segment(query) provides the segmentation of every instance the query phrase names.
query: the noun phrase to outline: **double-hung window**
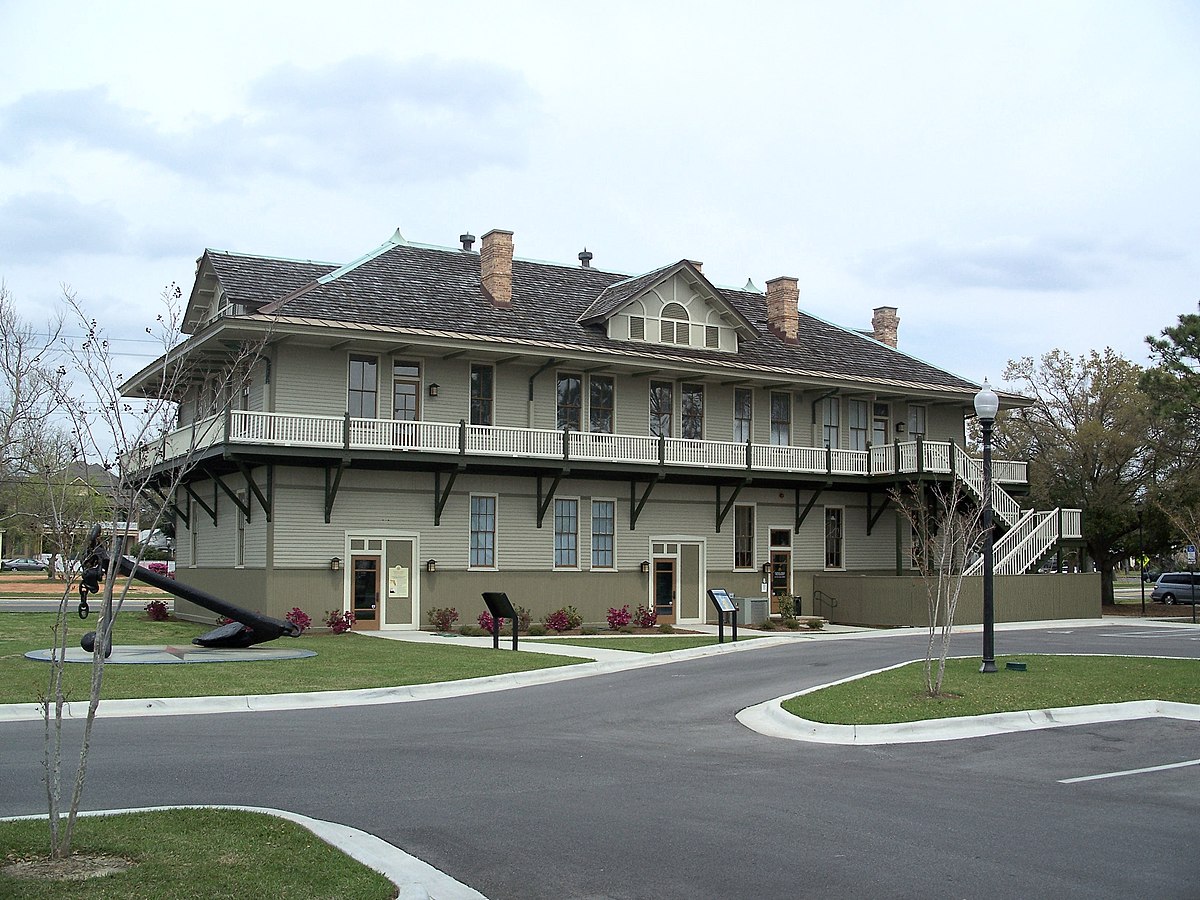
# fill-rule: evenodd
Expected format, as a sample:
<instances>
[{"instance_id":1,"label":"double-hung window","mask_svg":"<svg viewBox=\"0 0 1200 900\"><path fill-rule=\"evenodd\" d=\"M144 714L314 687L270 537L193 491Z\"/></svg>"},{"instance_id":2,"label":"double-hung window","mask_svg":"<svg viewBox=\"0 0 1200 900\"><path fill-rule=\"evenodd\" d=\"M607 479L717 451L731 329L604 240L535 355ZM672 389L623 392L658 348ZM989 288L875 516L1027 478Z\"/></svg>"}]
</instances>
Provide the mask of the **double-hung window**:
<instances>
[{"instance_id":1,"label":"double-hung window","mask_svg":"<svg viewBox=\"0 0 1200 900\"><path fill-rule=\"evenodd\" d=\"M667 437L672 437L673 384L669 382L651 381L649 388L649 426L651 435Z\"/></svg>"},{"instance_id":2,"label":"double-hung window","mask_svg":"<svg viewBox=\"0 0 1200 900\"><path fill-rule=\"evenodd\" d=\"M681 434L683 438L699 440L703 438L704 410L704 388L702 384L681 384Z\"/></svg>"},{"instance_id":3,"label":"double-hung window","mask_svg":"<svg viewBox=\"0 0 1200 900\"><path fill-rule=\"evenodd\" d=\"M734 407L733 440L737 442L744 443L751 439L752 427L753 394L750 388L734 388Z\"/></svg>"},{"instance_id":4,"label":"double-hung window","mask_svg":"<svg viewBox=\"0 0 1200 900\"><path fill-rule=\"evenodd\" d=\"M470 371L470 424L489 426L494 424L493 412L494 402L494 369L491 365L473 364Z\"/></svg>"},{"instance_id":5,"label":"double-hung window","mask_svg":"<svg viewBox=\"0 0 1200 900\"><path fill-rule=\"evenodd\" d=\"M400 421L415 421L419 418L420 374L420 363L413 361L393 360L393 419Z\"/></svg>"},{"instance_id":6,"label":"double-hung window","mask_svg":"<svg viewBox=\"0 0 1200 900\"><path fill-rule=\"evenodd\" d=\"M791 434L790 430L791 418L791 405L792 399L790 393L772 392L770 396L771 424L770 443L774 445L786 446L791 444Z\"/></svg>"},{"instance_id":7,"label":"double-hung window","mask_svg":"<svg viewBox=\"0 0 1200 900\"><path fill-rule=\"evenodd\" d=\"M836 449L840 448L840 402L838 397L830 397L823 401L823 441L825 447Z\"/></svg>"},{"instance_id":8,"label":"double-hung window","mask_svg":"<svg viewBox=\"0 0 1200 900\"><path fill-rule=\"evenodd\" d=\"M372 418L376 417L377 399L377 375L378 363L375 357L352 355L349 360L347 408L350 416L356 418Z\"/></svg>"},{"instance_id":9,"label":"double-hung window","mask_svg":"<svg viewBox=\"0 0 1200 900\"><path fill-rule=\"evenodd\" d=\"M755 533L754 506L735 506L734 549L734 567L738 569L750 569L754 567Z\"/></svg>"},{"instance_id":10,"label":"double-hung window","mask_svg":"<svg viewBox=\"0 0 1200 900\"><path fill-rule=\"evenodd\" d=\"M840 507L825 507L825 569L844 569L843 553L844 549L844 539L843 524L844 510Z\"/></svg>"},{"instance_id":11,"label":"double-hung window","mask_svg":"<svg viewBox=\"0 0 1200 900\"><path fill-rule=\"evenodd\" d=\"M492 495L471 495L470 500L470 550L469 561L471 567L479 567L490 568L495 566L496 536L496 497Z\"/></svg>"},{"instance_id":12,"label":"double-hung window","mask_svg":"<svg viewBox=\"0 0 1200 900\"><path fill-rule=\"evenodd\" d=\"M554 499L554 567L574 568L578 566L578 499Z\"/></svg>"},{"instance_id":13,"label":"double-hung window","mask_svg":"<svg viewBox=\"0 0 1200 900\"><path fill-rule=\"evenodd\" d=\"M612 377L592 375L589 379L589 431L597 433L613 434L614 426L614 382Z\"/></svg>"},{"instance_id":14,"label":"double-hung window","mask_svg":"<svg viewBox=\"0 0 1200 900\"><path fill-rule=\"evenodd\" d=\"M582 410L582 376L574 373L559 373L557 377L556 395L557 399L557 429L577 431L581 430Z\"/></svg>"},{"instance_id":15,"label":"double-hung window","mask_svg":"<svg viewBox=\"0 0 1200 900\"><path fill-rule=\"evenodd\" d=\"M592 522L591 535L592 557L592 568L615 568L614 550L615 532L615 500L593 500L591 506Z\"/></svg>"},{"instance_id":16,"label":"double-hung window","mask_svg":"<svg viewBox=\"0 0 1200 900\"><path fill-rule=\"evenodd\" d=\"M869 416L869 410L867 401L851 399L849 403L849 424L850 450L865 451L867 448L870 425Z\"/></svg>"},{"instance_id":17,"label":"double-hung window","mask_svg":"<svg viewBox=\"0 0 1200 900\"><path fill-rule=\"evenodd\" d=\"M927 408L922 405L909 405L909 416L908 431L911 438L923 437L926 433L927 423Z\"/></svg>"}]
</instances>

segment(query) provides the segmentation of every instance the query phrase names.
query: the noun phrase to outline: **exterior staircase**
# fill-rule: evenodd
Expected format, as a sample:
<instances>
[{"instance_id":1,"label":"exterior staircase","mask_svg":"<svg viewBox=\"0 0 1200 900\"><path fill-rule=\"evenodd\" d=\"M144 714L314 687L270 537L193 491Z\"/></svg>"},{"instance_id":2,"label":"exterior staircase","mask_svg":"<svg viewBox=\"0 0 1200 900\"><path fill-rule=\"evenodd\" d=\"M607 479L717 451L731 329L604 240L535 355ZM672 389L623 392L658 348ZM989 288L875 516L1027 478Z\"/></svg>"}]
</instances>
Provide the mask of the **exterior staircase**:
<instances>
[{"instance_id":1,"label":"exterior staircase","mask_svg":"<svg viewBox=\"0 0 1200 900\"><path fill-rule=\"evenodd\" d=\"M1081 539L1082 511L1077 509L1057 509L1050 511L1023 510L1014 498L992 480L992 504L994 516L1008 528L993 546L993 572L997 575L1017 575L1026 573L1061 539ZM954 456L954 469L957 477L979 501L983 501L984 475L982 462L957 452ZM982 557L972 563L964 573L969 576L981 575L983 571Z\"/></svg>"}]
</instances>

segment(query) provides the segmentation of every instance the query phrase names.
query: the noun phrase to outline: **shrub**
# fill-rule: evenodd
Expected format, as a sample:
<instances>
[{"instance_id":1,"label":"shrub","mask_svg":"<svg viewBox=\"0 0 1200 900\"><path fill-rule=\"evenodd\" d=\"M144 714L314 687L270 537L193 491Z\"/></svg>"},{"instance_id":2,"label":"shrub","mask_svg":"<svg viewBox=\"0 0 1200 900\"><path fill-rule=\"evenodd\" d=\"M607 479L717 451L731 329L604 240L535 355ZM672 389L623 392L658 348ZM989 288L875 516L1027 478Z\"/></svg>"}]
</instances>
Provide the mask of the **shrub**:
<instances>
[{"instance_id":1,"label":"shrub","mask_svg":"<svg viewBox=\"0 0 1200 900\"><path fill-rule=\"evenodd\" d=\"M542 624L547 628L559 633L568 630L572 627L570 623L570 619L566 609L561 608L545 615L542 620Z\"/></svg>"},{"instance_id":2,"label":"shrub","mask_svg":"<svg viewBox=\"0 0 1200 900\"><path fill-rule=\"evenodd\" d=\"M799 622L794 616L784 619L784 626L791 630L797 630L801 627Z\"/></svg>"},{"instance_id":3,"label":"shrub","mask_svg":"<svg viewBox=\"0 0 1200 900\"><path fill-rule=\"evenodd\" d=\"M518 605L515 609L517 616L518 630L528 632L530 628L532 620L532 612L526 608Z\"/></svg>"},{"instance_id":4,"label":"shrub","mask_svg":"<svg viewBox=\"0 0 1200 900\"><path fill-rule=\"evenodd\" d=\"M632 618L629 610L628 603L619 609L613 608L609 608L607 616L608 627L613 630L618 630L629 624Z\"/></svg>"},{"instance_id":5,"label":"shrub","mask_svg":"<svg viewBox=\"0 0 1200 900\"><path fill-rule=\"evenodd\" d=\"M582 626L580 630L582 635L595 635L599 633L599 631L596 627L592 626Z\"/></svg>"},{"instance_id":6,"label":"shrub","mask_svg":"<svg viewBox=\"0 0 1200 900\"><path fill-rule=\"evenodd\" d=\"M312 626L312 618L298 607L293 607L285 616L285 620L297 627L301 634Z\"/></svg>"},{"instance_id":7,"label":"shrub","mask_svg":"<svg viewBox=\"0 0 1200 900\"><path fill-rule=\"evenodd\" d=\"M349 611L335 610L328 611L324 620L324 624L335 634L341 634L351 630L355 622L355 618L353 613Z\"/></svg>"},{"instance_id":8,"label":"shrub","mask_svg":"<svg viewBox=\"0 0 1200 900\"><path fill-rule=\"evenodd\" d=\"M776 627L774 622L768 618L758 626L763 630L770 631L775 630Z\"/></svg>"},{"instance_id":9,"label":"shrub","mask_svg":"<svg viewBox=\"0 0 1200 900\"><path fill-rule=\"evenodd\" d=\"M478 617L478 624L481 629L488 634L492 634L495 622L489 611L484 610ZM503 629L505 624L505 619L501 616L498 620L499 629Z\"/></svg>"},{"instance_id":10,"label":"shrub","mask_svg":"<svg viewBox=\"0 0 1200 900\"><path fill-rule=\"evenodd\" d=\"M581 628L584 620L573 605L567 605L563 609L567 616L568 628L573 629Z\"/></svg>"},{"instance_id":11,"label":"shrub","mask_svg":"<svg viewBox=\"0 0 1200 900\"><path fill-rule=\"evenodd\" d=\"M162 600L152 600L145 605L144 609L151 621L166 621L169 617L168 607L166 602Z\"/></svg>"},{"instance_id":12,"label":"shrub","mask_svg":"<svg viewBox=\"0 0 1200 900\"><path fill-rule=\"evenodd\" d=\"M459 627L459 633L464 636L481 636L485 634L490 634L490 630L486 632L478 626L470 624L466 624Z\"/></svg>"},{"instance_id":13,"label":"shrub","mask_svg":"<svg viewBox=\"0 0 1200 900\"><path fill-rule=\"evenodd\" d=\"M821 630L824 626L825 622L824 619L817 617L809 619L808 626L811 630Z\"/></svg>"},{"instance_id":14,"label":"shrub","mask_svg":"<svg viewBox=\"0 0 1200 900\"><path fill-rule=\"evenodd\" d=\"M631 634L635 633L635 629L633 625L630 624L626 624L619 629L620 633Z\"/></svg>"},{"instance_id":15,"label":"shrub","mask_svg":"<svg viewBox=\"0 0 1200 900\"><path fill-rule=\"evenodd\" d=\"M155 574L164 577L174 579L175 575L169 569L167 562L142 562L143 567Z\"/></svg>"},{"instance_id":16,"label":"shrub","mask_svg":"<svg viewBox=\"0 0 1200 900\"><path fill-rule=\"evenodd\" d=\"M433 608L429 610L428 615L429 622L435 631L442 632L450 632L454 622L458 621L459 615L454 607L447 607L445 608Z\"/></svg>"},{"instance_id":17,"label":"shrub","mask_svg":"<svg viewBox=\"0 0 1200 900\"><path fill-rule=\"evenodd\" d=\"M779 611L781 616L785 623L795 618L795 605L792 597L788 595L781 595L778 600Z\"/></svg>"},{"instance_id":18,"label":"shrub","mask_svg":"<svg viewBox=\"0 0 1200 900\"><path fill-rule=\"evenodd\" d=\"M675 630L672 624L668 623L664 623L658 626L660 633L667 634L672 634Z\"/></svg>"},{"instance_id":19,"label":"shrub","mask_svg":"<svg viewBox=\"0 0 1200 900\"><path fill-rule=\"evenodd\" d=\"M546 630L545 626L539 623L531 623L527 630L529 635L534 637L546 635Z\"/></svg>"},{"instance_id":20,"label":"shrub","mask_svg":"<svg viewBox=\"0 0 1200 900\"><path fill-rule=\"evenodd\" d=\"M633 624L639 628L649 628L654 627L657 623L657 612L652 608L648 608L643 605L639 605L633 616Z\"/></svg>"}]
</instances>

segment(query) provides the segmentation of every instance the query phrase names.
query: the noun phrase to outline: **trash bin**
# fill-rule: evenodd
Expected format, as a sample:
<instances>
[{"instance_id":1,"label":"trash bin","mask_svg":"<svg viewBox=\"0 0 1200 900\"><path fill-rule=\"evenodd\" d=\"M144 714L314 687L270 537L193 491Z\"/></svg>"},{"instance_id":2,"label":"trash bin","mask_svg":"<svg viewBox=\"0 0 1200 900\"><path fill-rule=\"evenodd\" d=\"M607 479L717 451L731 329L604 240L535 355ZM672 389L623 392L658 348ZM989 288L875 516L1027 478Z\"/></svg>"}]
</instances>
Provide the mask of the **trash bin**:
<instances>
[{"instance_id":1,"label":"trash bin","mask_svg":"<svg viewBox=\"0 0 1200 900\"><path fill-rule=\"evenodd\" d=\"M748 601L750 608L750 624L755 625L760 624L769 618L769 599L765 597L761 598L752 598Z\"/></svg>"}]
</instances>

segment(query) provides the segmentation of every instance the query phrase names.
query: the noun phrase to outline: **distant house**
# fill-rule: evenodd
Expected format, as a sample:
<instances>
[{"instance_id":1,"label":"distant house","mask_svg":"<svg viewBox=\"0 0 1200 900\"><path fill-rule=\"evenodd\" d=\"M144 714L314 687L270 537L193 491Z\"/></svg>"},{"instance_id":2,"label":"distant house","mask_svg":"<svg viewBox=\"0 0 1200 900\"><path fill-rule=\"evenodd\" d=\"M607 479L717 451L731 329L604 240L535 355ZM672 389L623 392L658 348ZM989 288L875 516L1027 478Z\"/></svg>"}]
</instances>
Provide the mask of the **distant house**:
<instances>
[{"instance_id":1,"label":"distant house","mask_svg":"<svg viewBox=\"0 0 1200 900\"><path fill-rule=\"evenodd\" d=\"M234 346L260 346L251 384L216 418L199 417L197 394L181 395L180 426L145 463L167 473L190 443L204 448L175 498L178 578L277 615L297 605L316 617L326 609L353 609L362 628L417 628L431 607L482 608L481 590L502 590L537 614L570 603L595 622L613 605L654 606L661 622L697 623L709 618L705 590L718 585L742 596L812 595L817 579L831 574L910 576L910 537L889 502L888 490L920 480L961 478L978 496L980 465L961 450L977 385L897 350L898 311L881 306L864 334L798 311L798 280L786 276L735 290L711 284L698 262L682 259L632 277L595 268L585 250L577 266L515 259L513 233L496 229L455 249L410 243L399 234L346 265L206 250L199 260L177 354L217 358ZM1023 515L1007 492L1026 488L1025 463L1007 460L996 465L998 509L1008 525ZM126 394L153 391L154 364L128 381ZM1054 531L1038 536L1038 557L1064 533L1060 515Z\"/></svg>"}]
</instances>

